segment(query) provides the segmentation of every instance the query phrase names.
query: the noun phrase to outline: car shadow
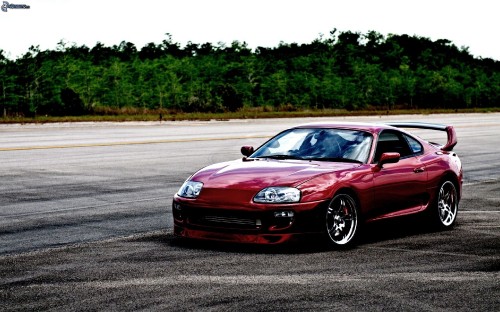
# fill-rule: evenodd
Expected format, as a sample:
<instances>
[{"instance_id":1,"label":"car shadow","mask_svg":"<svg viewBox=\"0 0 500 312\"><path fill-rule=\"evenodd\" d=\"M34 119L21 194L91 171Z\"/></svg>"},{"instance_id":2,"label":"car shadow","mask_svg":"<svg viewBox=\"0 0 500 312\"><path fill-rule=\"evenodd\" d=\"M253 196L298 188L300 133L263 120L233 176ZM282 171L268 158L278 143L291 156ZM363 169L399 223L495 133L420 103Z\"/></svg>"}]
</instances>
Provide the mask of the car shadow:
<instances>
[{"instance_id":1,"label":"car shadow","mask_svg":"<svg viewBox=\"0 0 500 312\"><path fill-rule=\"evenodd\" d=\"M193 249L199 249L232 253L236 253L275 254L288 254L309 253L313 253L331 250L328 245L318 241L318 240L322 240L321 237L301 240L280 244L266 245L241 243L193 240L181 238L173 237L169 242L170 246L175 247Z\"/></svg>"},{"instance_id":2,"label":"car shadow","mask_svg":"<svg viewBox=\"0 0 500 312\"><path fill-rule=\"evenodd\" d=\"M425 218L418 216L411 216L409 217L402 217L365 224L362 232L356 243L351 247L343 247L331 246L323 236L308 236L303 239L283 244L269 245L248 244L227 242L222 242L203 240L194 240L176 237L171 233L163 232L147 238L148 241L153 241L176 248L180 248L196 250L207 250L232 253L253 253L260 254L264 253L273 254L290 254L313 253L351 250L364 246L385 241L396 240L408 237L429 234L439 231L426 224Z\"/></svg>"},{"instance_id":3,"label":"car shadow","mask_svg":"<svg viewBox=\"0 0 500 312\"><path fill-rule=\"evenodd\" d=\"M428 223L430 222L424 216L418 215L411 215L413 216L408 216L378 221L366 224L364 226L362 234L359 240L359 245L366 245L386 241L399 239L407 237L422 235L438 232L441 231Z\"/></svg>"}]
</instances>

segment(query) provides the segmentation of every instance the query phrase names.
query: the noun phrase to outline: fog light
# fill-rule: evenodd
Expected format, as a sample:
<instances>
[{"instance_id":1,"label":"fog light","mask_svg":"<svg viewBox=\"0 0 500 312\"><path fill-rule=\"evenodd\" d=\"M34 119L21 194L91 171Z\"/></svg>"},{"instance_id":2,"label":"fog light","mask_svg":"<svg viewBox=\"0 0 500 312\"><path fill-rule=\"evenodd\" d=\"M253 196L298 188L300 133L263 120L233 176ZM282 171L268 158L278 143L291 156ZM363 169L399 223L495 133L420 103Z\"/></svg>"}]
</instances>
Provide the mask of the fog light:
<instances>
[{"instance_id":1,"label":"fog light","mask_svg":"<svg viewBox=\"0 0 500 312\"><path fill-rule=\"evenodd\" d=\"M173 208L176 210L180 210L178 211L182 210L181 205L179 203L175 202L173 204Z\"/></svg>"},{"instance_id":2,"label":"fog light","mask_svg":"<svg viewBox=\"0 0 500 312\"><path fill-rule=\"evenodd\" d=\"M182 222L184 218L182 211L182 207L181 204L177 203L178 202L173 202L172 208L173 207L172 211L174 219Z\"/></svg>"},{"instance_id":3,"label":"fog light","mask_svg":"<svg viewBox=\"0 0 500 312\"><path fill-rule=\"evenodd\" d=\"M270 231L278 231L283 230L292 226L294 220L295 213L292 211L275 211L274 214L274 221L271 222L271 226L269 228Z\"/></svg>"},{"instance_id":4,"label":"fog light","mask_svg":"<svg viewBox=\"0 0 500 312\"><path fill-rule=\"evenodd\" d=\"M279 212L274 212L274 217L279 218L293 218L294 216L294 212L292 211L277 211Z\"/></svg>"}]
</instances>

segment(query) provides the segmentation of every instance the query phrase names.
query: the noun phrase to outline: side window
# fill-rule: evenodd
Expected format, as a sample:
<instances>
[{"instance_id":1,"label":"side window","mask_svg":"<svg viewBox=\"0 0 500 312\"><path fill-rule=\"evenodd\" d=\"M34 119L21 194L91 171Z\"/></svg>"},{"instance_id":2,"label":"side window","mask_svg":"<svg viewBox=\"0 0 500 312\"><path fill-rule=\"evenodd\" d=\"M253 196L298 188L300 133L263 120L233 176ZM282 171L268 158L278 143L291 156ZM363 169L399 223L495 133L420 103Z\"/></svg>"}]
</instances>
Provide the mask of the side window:
<instances>
[{"instance_id":1,"label":"side window","mask_svg":"<svg viewBox=\"0 0 500 312\"><path fill-rule=\"evenodd\" d=\"M407 142L403 137L401 133L394 131L386 130L380 133L378 140L375 155L374 162L377 162L382 154L388 152L396 152L400 154L401 158L412 155L413 153L409 146Z\"/></svg>"},{"instance_id":2,"label":"side window","mask_svg":"<svg viewBox=\"0 0 500 312\"><path fill-rule=\"evenodd\" d=\"M415 139L407 135L404 135L405 138L408 143L413 154L418 154L422 152L423 150L423 148L421 144Z\"/></svg>"}]
</instances>

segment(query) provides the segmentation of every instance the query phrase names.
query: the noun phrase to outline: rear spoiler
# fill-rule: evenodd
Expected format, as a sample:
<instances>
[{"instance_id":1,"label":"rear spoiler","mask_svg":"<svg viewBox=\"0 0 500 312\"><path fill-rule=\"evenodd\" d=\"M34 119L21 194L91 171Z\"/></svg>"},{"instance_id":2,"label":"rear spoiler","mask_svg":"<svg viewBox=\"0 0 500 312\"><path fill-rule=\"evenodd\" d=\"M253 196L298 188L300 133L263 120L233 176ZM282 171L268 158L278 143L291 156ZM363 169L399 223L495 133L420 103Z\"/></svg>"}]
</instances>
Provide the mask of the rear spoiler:
<instances>
[{"instance_id":1,"label":"rear spoiler","mask_svg":"<svg viewBox=\"0 0 500 312\"><path fill-rule=\"evenodd\" d=\"M444 131L447 133L447 143L441 147L441 150L446 151L452 151L454 147L457 143L457 138L456 133L453 126L449 126L440 124L425 123L415 122L394 122L390 123L386 123L390 126L401 128L413 128Z\"/></svg>"}]
</instances>

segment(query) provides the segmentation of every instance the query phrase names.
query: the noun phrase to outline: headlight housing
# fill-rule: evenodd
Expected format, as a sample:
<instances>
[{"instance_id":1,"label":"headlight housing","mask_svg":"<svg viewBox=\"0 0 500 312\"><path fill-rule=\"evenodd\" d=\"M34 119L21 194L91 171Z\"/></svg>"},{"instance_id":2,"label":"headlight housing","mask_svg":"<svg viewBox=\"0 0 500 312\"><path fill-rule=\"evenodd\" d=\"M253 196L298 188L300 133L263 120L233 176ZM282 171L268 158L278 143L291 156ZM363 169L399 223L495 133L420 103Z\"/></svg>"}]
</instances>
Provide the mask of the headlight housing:
<instances>
[{"instance_id":1,"label":"headlight housing","mask_svg":"<svg viewBox=\"0 0 500 312\"><path fill-rule=\"evenodd\" d=\"M298 189L291 187L268 187L260 191L253 199L254 202L259 203L295 203L300 201L301 193Z\"/></svg>"},{"instance_id":2,"label":"headlight housing","mask_svg":"<svg viewBox=\"0 0 500 312\"><path fill-rule=\"evenodd\" d=\"M178 196L188 198L194 198L198 197L202 189L204 183L200 182L192 181L188 180L183 184L177 193Z\"/></svg>"}]
</instances>

